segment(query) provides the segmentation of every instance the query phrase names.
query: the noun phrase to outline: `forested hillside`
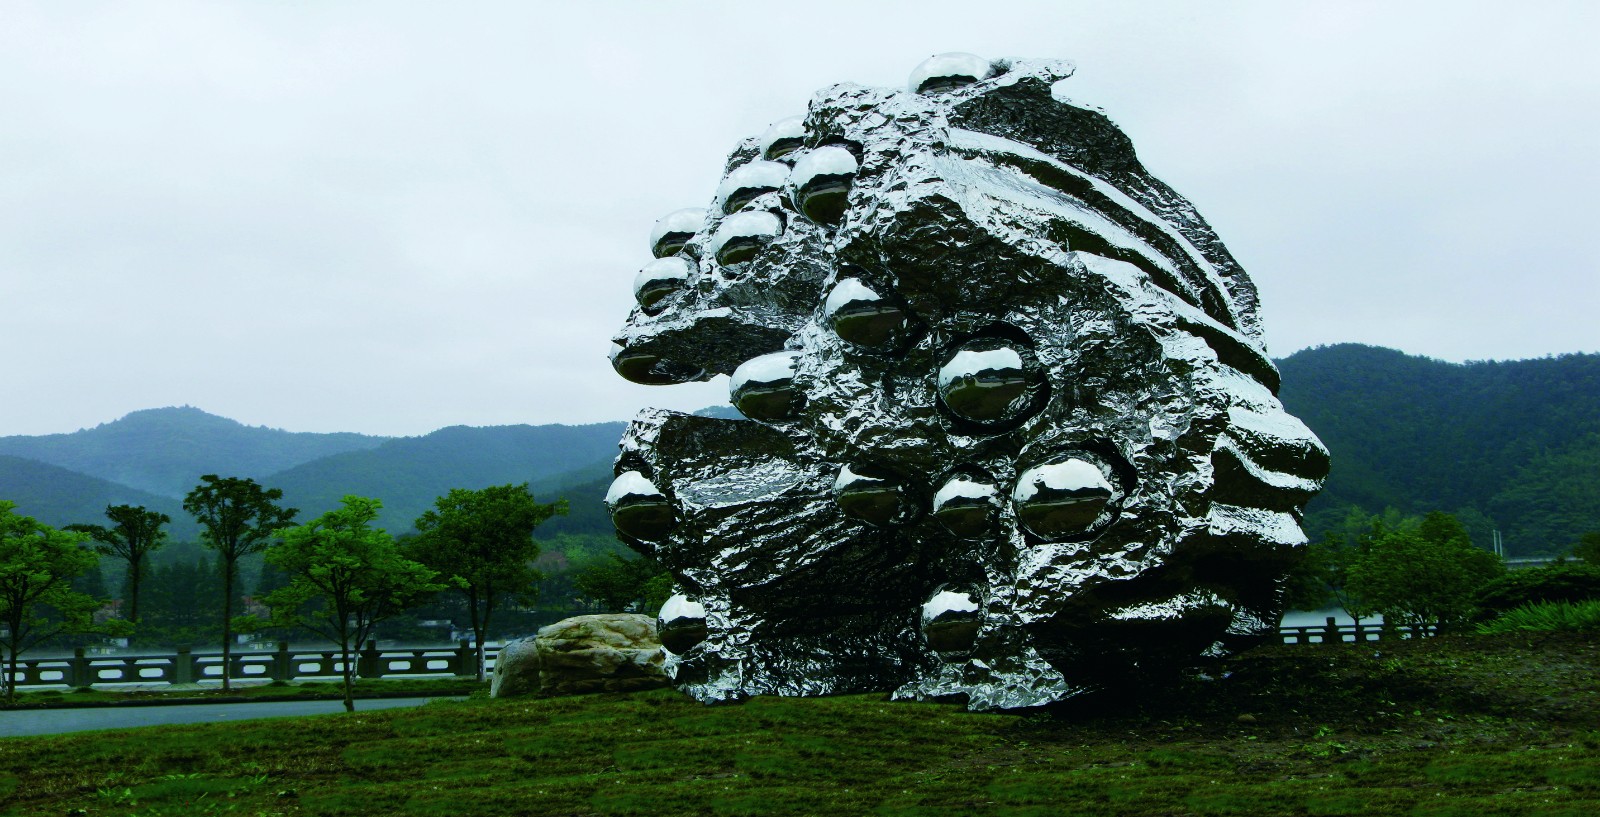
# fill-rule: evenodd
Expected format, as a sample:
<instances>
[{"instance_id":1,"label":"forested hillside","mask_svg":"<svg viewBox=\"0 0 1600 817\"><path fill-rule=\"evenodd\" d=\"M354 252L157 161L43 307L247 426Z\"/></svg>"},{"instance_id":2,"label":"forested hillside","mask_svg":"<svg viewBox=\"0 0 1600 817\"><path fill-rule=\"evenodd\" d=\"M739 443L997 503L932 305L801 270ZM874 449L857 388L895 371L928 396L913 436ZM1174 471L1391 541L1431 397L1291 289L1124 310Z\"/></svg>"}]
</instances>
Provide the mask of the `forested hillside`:
<instances>
[{"instance_id":1,"label":"forested hillside","mask_svg":"<svg viewBox=\"0 0 1600 817\"><path fill-rule=\"evenodd\" d=\"M1386 349L1348 344L1305 350L1280 361L1285 405L1317 432L1333 453L1333 470L1325 491L1308 509L1307 532L1314 538L1339 525L1353 506L1374 514L1391 507L1410 515L1438 509L1459 514L1481 546L1497 527L1513 556L1559 553L1585 531L1600 529L1600 355L1578 354L1524 361L1451 364ZM387 505L380 523L399 534L448 489L528 482L541 502L568 497L572 514L547 521L539 535L611 535L602 503L623 422L575 426L450 427L416 439L300 434L249 427L193 409L158 409L73 434L0 438L0 455L32 450L31 460L0 457L0 498L17 501L21 511L51 524L97 521L105 505L131 501L171 514L175 540L193 537L193 522L175 502L206 472L248 477L285 490L285 504L300 508L303 520L335 507L345 493L377 497ZM728 406L701 413L736 418ZM160 485L161 492L136 490L139 485ZM297 460L332 448L335 453Z\"/></svg>"},{"instance_id":2,"label":"forested hillside","mask_svg":"<svg viewBox=\"0 0 1600 817\"><path fill-rule=\"evenodd\" d=\"M35 436L0 436L0 453L42 462L159 495L180 498L194 487L200 475L210 473L264 476L332 454L376 447L388 438L351 433L301 433L249 426L187 406L135 411L117 420L72 433Z\"/></svg>"},{"instance_id":3,"label":"forested hillside","mask_svg":"<svg viewBox=\"0 0 1600 817\"><path fill-rule=\"evenodd\" d=\"M1490 530L1498 527L1512 556L1558 553L1585 531L1600 529L1600 355L1582 354L1518 361L1453 364L1375 347L1345 344L1305 350L1280 361L1283 404L1316 432L1332 452L1333 470L1324 492L1308 508L1307 529L1314 538L1337 523L1353 505L1377 513L1390 506L1410 515L1443 509L1461 516L1480 545L1487 545Z\"/></svg>"},{"instance_id":4,"label":"forested hillside","mask_svg":"<svg viewBox=\"0 0 1600 817\"><path fill-rule=\"evenodd\" d=\"M303 519L335 507L347 493L378 498L385 503L378 524L396 533L411 529L413 521L441 495L453 488L482 488L490 485L528 482L548 486L550 478L602 462L608 465L625 426L621 421L579 426L551 425L539 426L449 427L421 437L392 439L374 449L326 457L263 478L262 483L285 490L284 503L302 509ZM547 489L535 493L542 502L556 499Z\"/></svg>"},{"instance_id":5,"label":"forested hillside","mask_svg":"<svg viewBox=\"0 0 1600 817\"><path fill-rule=\"evenodd\" d=\"M199 531L192 518L182 511L180 500L150 493L37 461L0 454L0 499L16 502L18 513L33 517L52 525L63 525L75 522L105 524L103 513L107 506L123 504L140 505L168 515L174 520L168 531L179 538L193 538Z\"/></svg>"}]
</instances>

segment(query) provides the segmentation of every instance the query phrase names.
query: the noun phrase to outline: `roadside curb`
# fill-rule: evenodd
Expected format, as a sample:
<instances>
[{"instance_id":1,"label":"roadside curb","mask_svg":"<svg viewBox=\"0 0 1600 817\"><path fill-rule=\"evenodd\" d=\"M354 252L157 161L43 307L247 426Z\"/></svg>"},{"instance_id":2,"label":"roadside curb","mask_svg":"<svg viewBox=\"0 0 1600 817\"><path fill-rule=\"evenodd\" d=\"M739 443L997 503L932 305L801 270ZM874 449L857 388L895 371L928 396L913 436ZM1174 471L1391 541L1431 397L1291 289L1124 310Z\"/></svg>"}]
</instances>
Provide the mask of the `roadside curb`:
<instances>
[{"instance_id":1,"label":"roadside curb","mask_svg":"<svg viewBox=\"0 0 1600 817\"><path fill-rule=\"evenodd\" d=\"M296 695L222 696L176 696L169 698L133 699L118 701L88 701L6 705L0 704L0 711L20 711L189 705L288 702L304 701L343 700L343 693L317 693ZM457 690L400 691L357 694L352 697L356 700L407 698L443 698L469 696L476 687L465 687Z\"/></svg>"}]
</instances>

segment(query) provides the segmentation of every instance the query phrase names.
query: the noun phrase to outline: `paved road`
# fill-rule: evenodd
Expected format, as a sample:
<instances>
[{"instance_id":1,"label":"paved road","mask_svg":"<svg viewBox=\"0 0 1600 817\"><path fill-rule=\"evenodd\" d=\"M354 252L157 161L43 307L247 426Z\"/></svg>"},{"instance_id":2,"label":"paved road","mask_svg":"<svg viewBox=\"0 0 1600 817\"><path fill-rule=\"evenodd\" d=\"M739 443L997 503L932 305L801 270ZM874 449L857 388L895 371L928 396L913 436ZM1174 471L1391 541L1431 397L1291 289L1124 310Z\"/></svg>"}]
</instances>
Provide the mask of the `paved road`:
<instances>
[{"instance_id":1,"label":"paved road","mask_svg":"<svg viewBox=\"0 0 1600 817\"><path fill-rule=\"evenodd\" d=\"M264 718L324 714L344 711L342 700L263 702L36 710L16 710L0 712L0 737L11 737L170 724L225 722ZM432 699L427 698L357 699L356 710L363 711L420 705Z\"/></svg>"}]
</instances>

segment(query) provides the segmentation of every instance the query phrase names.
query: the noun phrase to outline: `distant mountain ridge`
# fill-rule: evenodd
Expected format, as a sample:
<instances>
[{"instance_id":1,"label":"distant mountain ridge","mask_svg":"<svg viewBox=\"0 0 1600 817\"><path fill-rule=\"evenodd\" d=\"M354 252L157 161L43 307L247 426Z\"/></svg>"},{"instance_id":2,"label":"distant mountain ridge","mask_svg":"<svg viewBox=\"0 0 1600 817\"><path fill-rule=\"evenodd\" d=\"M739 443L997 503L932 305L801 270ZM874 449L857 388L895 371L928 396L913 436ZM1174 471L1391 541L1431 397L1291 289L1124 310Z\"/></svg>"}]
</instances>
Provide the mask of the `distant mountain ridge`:
<instances>
[{"instance_id":1,"label":"distant mountain ridge","mask_svg":"<svg viewBox=\"0 0 1600 817\"><path fill-rule=\"evenodd\" d=\"M168 515L174 522L167 529L171 536L184 539L194 538L198 532L197 524L181 509L181 500L154 494L45 463L18 457L0 455L0 498L17 503L17 512L57 526L78 522L105 523L103 512L107 506L124 504L139 505Z\"/></svg>"},{"instance_id":2,"label":"distant mountain ridge","mask_svg":"<svg viewBox=\"0 0 1600 817\"><path fill-rule=\"evenodd\" d=\"M377 523L396 534L411 529L413 521L452 488L479 488L497 484L538 483L600 462L607 470L625 426L621 421L578 426L565 425L470 427L454 425L421 437L392 439L373 449L327 456L268 476L265 483L285 491L284 503L315 514L337 506L342 496L353 494L380 498L385 503ZM551 501L557 497L536 493L540 501Z\"/></svg>"},{"instance_id":3,"label":"distant mountain ridge","mask_svg":"<svg viewBox=\"0 0 1600 817\"><path fill-rule=\"evenodd\" d=\"M1497 528L1514 556L1560 552L1585 531L1600 529L1600 355L1579 354L1520 361L1453 364L1376 347L1344 344L1304 350L1279 361L1284 405L1317 433L1333 452L1333 469L1323 494L1309 505L1305 528L1314 539L1337 526L1352 506L1375 514L1391 506L1410 515L1437 509L1459 513L1481 546ZM359 435L299 435L249 427L193 409L156 409L74 434L0 438L0 498L18 501L20 511L52 524L97 520L105 504L141 503L174 516L174 538L192 537L193 522L173 506L203 472L248 477L284 490L287 504L300 508L303 520L334 507L345 493L377 497L386 504L379 524L399 534L449 488L528 482L542 502L565 496L572 504L571 515L547 521L540 535L611 533L602 502L625 423L444 428L426 436L389 439ZM160 475L165 497L117 477L129 474ZM141 427L158 432L118 453L115 440ZM737 418L730 407L714 407L697 413ZM270 465L325 449L338 449L271 469ZM271 454L250 450L251 439L276 448Z\"/></svg>"},{"instance_id":4,"label":"distant mountain ridge","mask_svg":"<svg viewBox=\"0 0 1600 817\"><path fill-rule=\"evenodd\" d=\"M1450 363L1378 347L1342 344L1303 350L1277 362L1284 382L1280 397L1286 408L1315 431L1332 452L1333 470L1322 494L1309 505L1306 529L1314 537L1335 526L1352 505L1377 514L1389 506L1411 515L1439 509L1461 515L1479 545L1488 545L1491 530L1499 529L1512 555L1553 554L1572 544L1583 531L1600 530L1600 354L1571 354L1527 360Z\"/></svg>"},{"instance_id":5,"label":"distant mountain ridge","mask_svg":"<svg viewBox=\"0 0 1600 817\"><path fill-rule=\"evenodd\" d=\"M63 434L0 437L0 454L40 461L158 495L180 498L196 485L198 476L206 473L268 475L333 454L375 448L389 438L350 433L308 433L249 426L187 406L140 410L94 428Z\"/></svg>"}]
</instances>

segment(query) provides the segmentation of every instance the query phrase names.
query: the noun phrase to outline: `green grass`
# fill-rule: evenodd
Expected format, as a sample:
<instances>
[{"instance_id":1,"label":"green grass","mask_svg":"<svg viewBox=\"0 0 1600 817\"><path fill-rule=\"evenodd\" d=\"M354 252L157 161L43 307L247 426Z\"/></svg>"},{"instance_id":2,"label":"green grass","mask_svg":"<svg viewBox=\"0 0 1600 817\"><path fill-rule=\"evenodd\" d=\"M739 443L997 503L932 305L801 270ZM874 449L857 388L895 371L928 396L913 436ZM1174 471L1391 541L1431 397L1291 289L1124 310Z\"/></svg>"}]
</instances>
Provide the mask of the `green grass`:
<instances>
[{"instance_id":1,"label":"green grass","mask_svg":"<svg viewBox=\"0 0 1600 817\"><path fill-rule=\"evenodd\" d=\"M738 706L704 707L669 689L631 695L439 702L415 709L0 740L0 814L23 815L509 815L1262 815L1600 815L1600 694L1593 692L1597 645L1569 636L1535 643L1515 638L1442 638L1392 645L1270 647L1228 662L1229 681L1174 680L1160 687L1043 712L974 714L950 704L888 702L882 694L810 699L757 698Z\"/></svg>"}]
</instances>

